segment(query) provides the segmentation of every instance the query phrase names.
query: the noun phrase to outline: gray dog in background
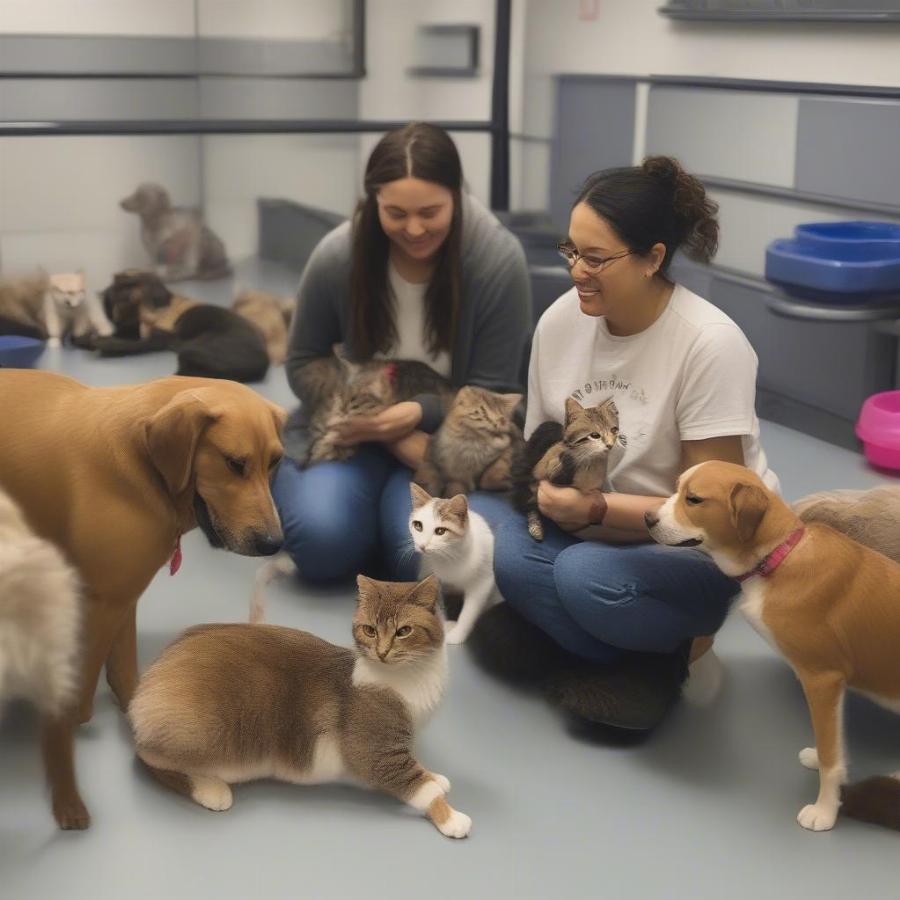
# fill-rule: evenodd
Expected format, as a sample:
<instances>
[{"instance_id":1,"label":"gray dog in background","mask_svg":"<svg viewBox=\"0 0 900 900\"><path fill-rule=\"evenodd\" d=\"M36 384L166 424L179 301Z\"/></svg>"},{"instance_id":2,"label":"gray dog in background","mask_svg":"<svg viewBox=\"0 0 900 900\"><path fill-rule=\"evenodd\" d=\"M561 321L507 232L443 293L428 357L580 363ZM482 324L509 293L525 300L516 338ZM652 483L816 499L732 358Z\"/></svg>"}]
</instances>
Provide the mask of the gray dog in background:
<instances>
[{"instance_id":1,"label":"gray dog in background","mask_svg":"<svg viewBox=\"0 0 900 900\"><path fill-rule=\"evenodd\" d=\"M900 563L900 485L886 485L867 490L845 490L825 491L807 496L792 504L792 508L804 522L819 522L828 525L859 543L885 555L895 561Z\"/></svg>"},{"instance_id":2,"label":"gray dog in background","mask_svg":"<svg viewBox=\"0 0 900 900\"><path fill-rule=\"evenodd\" d=\"M121 208L140 216L142 241L152 259L158 275L163 281L172 282L189 279L214 279L230 276L231 270L224 244L218 236L204 224L197 210L172 206L168 192L160 185L153 183L144 183L132 194L120 202Z\"/></svg>"}]
</instances>

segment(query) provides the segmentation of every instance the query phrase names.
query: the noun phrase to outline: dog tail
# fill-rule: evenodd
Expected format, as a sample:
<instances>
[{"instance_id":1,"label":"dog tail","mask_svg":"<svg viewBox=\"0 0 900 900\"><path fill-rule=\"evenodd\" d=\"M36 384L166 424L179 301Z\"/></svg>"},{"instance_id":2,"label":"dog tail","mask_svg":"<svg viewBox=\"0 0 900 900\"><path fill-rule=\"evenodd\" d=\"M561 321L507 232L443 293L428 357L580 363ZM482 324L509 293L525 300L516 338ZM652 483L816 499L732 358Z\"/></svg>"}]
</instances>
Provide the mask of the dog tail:
<instances>
[{"instance_id":1,"label":"dog tail","mask_svg":"<svg viewBox=\"0 0 900 900\"><path fill-rule=\"evenodd\" d=\"M265 622L265 589L268 584L277 577L291 575L296 571L296 567L287 552L280 552L260 566L255 577L254 590L251 601L249 622L253 624Z\"/></svg>"},{"instance_id":2,"label":"dog tail","mask_svg":"<svg viewBox=\"0 0 900 900\"><path fill-rule=\"evenodd\" d=\"M846 785L842 788L842 800L841 813L849 817L894 830L900 830L900 772L889 776L875 776L854 784Z\"/></svg>"}]
</instances>

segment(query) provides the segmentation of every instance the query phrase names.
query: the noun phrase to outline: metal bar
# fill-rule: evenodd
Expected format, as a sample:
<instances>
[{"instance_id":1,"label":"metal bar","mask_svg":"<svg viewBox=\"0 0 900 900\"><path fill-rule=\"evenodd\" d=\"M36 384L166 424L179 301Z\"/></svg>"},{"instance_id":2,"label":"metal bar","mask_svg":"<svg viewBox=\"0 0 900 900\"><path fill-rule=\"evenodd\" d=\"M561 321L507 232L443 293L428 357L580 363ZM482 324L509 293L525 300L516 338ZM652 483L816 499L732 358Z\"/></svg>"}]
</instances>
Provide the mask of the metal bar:
<instances>
[{"instance_id":1,"label":"metal bar","mask_svg":"<svg viewBox=\"0 0 900 900\"><path fill-rule=\"evenodd\" d=\"M666 86L675 86L782 93L838 95L886 98L900 98L900 87L892 86L870 86L827 83L779 81L756 79L725 78L706 76L688 76L650 75L648 80L651 85Z\"/></svg>"},{"instance_id":2,"label":"metal bar","mask_svg":"<svg viewBox=\"0 0 900 900\"><path fill-rule=\"evenodd\" d=\"M708 187L735 191L824 206L836 207L895 216L900 216L900 207L893 205L803 191L791 188L761 184L716 176L698 175L697 177Z\"/></svg>"},{"instance_id":3,"label":"metal bar","mask_svg":"<svg viewBox=\"0 0 900 900\"><path fill-rule=\"evenodd\" d=\"M491 122L492 126L491 157L491 183L490 194L491 208L495 210L509 210L509 81L511 14L511 0L496 0L494 64L492 86Z\"/></svg>"},{"instance_id":4,"label":"metal bar","mask_svg":"<svg viewBox=\"0 0 900 900\"><path fill-rule=\"evenodd\" d=\"M137 120L133 121L111 120L36 121L0 122L0 136L109 135L256 134L271 133L343 134L378 133L406 126L407 121L311 120L251 119L231 120L213 119L187 119L183 120ZM496 126L492 121L458 120L454 121L438 121L433 123L451 132L494 133Z\"/></svg>"}]
</instances>

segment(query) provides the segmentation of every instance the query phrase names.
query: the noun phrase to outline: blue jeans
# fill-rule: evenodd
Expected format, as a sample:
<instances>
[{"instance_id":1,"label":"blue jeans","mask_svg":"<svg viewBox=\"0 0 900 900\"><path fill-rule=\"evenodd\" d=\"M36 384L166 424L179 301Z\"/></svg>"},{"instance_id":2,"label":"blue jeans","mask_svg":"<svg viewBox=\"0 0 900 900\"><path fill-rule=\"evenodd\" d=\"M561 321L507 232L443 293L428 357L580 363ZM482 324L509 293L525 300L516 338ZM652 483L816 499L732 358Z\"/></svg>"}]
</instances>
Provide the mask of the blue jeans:
<instances>
[{"instance_id":1,"label":"blue jeans","mask_svg":"<svg viewBox=\"0 0 900 900\"><path fill-rule=\"evenodd\" d=\"M612 545L578 539L545 522L545 541L536 543L528 534L524 517L512 509L495 530L495 578L502 595L521 615L553 638L564 649L583 658L602 663L613 663L627 651L672 652L686 639L713 633L722 626L732 599L739 591L738 583L721 573L711 559L700 551L652 544Z\"/></svg>"},{"instance_id":2,"label":"blue jeans","mask_svg":"<svg viewBox=\"0 0 900 900\"><path fill-rule=\"evenodd\" d=\"M411 508L409 484L412 472L378 445L364 445L347 461L319 463L304 470L287 457L283 460L273 480L272 492L284 530L284 546L304 579L317 584L347 579L361 572L397 581L412 581L418 579L419 555L414 551L408 524ZM491 524L503 518L509 507L496 495L476 493L468 497L471 508L485 516Z\"/></svg>"}]
</instances>

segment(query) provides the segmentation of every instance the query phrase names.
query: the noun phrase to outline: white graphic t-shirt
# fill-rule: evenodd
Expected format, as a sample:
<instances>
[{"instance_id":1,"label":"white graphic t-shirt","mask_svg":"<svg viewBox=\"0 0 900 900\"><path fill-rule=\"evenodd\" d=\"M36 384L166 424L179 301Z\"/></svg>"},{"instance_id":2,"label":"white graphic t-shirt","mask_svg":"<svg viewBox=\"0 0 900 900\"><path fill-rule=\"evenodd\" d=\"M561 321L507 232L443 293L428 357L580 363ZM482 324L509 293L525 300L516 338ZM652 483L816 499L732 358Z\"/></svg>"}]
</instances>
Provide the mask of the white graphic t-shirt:
<instances>
[{"instance_id":1,"label":"white graphic t-shirt","mask_svg":"<svg viewBox=\"0 0 900 900\"><path fill-rule=\"evenodd\" d=\"M742 437L745 466L755 471L772 490L780 490L778 477L770 470L759 440L759 424L755 411L755 390L758 358L739 327L719 309L681 285L676 285L666 309L650 327L638 334L623 337L610 334L604 318L584 315L574 288L555 301L542 316L535 331L530 360L525 437L546 420L563 421L565 399L571 395L588 408L613 397L618 410L621 441L610 452L606 491L662 497L672 494L681 468L681 442L733 435Z\"/></svg>"}]
</instances>

